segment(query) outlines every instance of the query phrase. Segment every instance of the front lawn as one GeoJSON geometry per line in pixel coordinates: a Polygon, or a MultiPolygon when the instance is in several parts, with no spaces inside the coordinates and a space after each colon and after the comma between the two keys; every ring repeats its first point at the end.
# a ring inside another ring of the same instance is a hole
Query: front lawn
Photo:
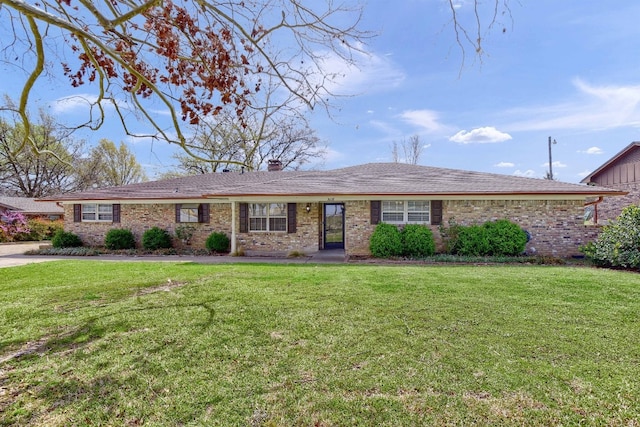
{"type": "Polygon", "coordinates": [[[635,426],[640,418],[640,278],[636,273],[585,268],[534,266],[205,265],[164,263],[120,263],[82,260],[37,264],[0,270],[0,425],[66,426],[71,425],[374,426],[425,425],[590,425],[635,426]]]}

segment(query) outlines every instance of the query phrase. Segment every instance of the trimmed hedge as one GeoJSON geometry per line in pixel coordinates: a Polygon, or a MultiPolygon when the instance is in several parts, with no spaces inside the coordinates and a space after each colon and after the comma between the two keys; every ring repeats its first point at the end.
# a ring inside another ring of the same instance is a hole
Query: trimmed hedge
{"type": "Polygon", "coordinates": [[[490,221],[480,225],[463,226],[458,224],[453,220],[449,220],[449,227],[440,226],[440,231],[447,253],[464,256],[515,256],[520,255],[524,252],[528,238],[526,232],[518,225],[506,219],[495,221],[490,221]]]}
{"type": "Polygon", "coordinates": [[[105,236],[104,244],[107,249],[115,250],[128,249],[135,249],[135,239],[132,232],[127,229],[110,229],[105,236]]]}
{"type": "Polygon", "coordinates": [[[51,243],[54,248],[64,248],[79,247],[83,245],[81,240],[79,236],[73,233],[62,230],[58,230],[51,239],[51,243]]]}
{"type": "Polygon", "coordinates": [[[370,243],[369,248],[372,255],[378,258],[387,258],[401,256],[403,253],[403,247],[400,232],[396,226],[391,224],[380,222],[382,223],[378,223],[370,239],[370,243]]]}
{"type": "Polygon", "coordinates": [[[435,253],[435,243],[431,229],[425,225],[413,224],[406,224],[400,233],[403,249],[403,254],[408,257],[419,258],[430,256],[435,253]]]}
{"type": "Polygon", "coordinates": [[[205,242],[205,246],[210,252],[219,253],[223,253],[228,252],[230,243],[230,239],[224,233],[220,232],[212,232],[208,237],[205,242]]]}
{"type": "Polygon", "coordinates": [[[144,249],[150,250],[165,249],[172,247],[171,237],[169,233],[165,230],[158,227],[152,227],[144,232],[142,239],[142,244],[144,249]]]}

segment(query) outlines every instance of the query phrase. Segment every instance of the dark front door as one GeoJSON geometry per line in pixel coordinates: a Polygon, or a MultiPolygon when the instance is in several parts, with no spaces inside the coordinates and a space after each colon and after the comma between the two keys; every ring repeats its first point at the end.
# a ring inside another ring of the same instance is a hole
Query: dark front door
{"type": "Polygon", "coordinates": [[[324,204],[324,249],[344,249],[344,204],[340,203],[333,204],[324,204]]]}

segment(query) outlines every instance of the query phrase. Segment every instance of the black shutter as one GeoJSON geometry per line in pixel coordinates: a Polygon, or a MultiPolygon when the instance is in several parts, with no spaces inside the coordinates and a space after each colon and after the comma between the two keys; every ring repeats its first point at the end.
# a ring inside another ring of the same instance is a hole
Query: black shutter
{"type": "Polygon", "coordinates": [[[442,221],[443,209],[443,205],[442,200],[432,200],[431,203],[431,224],[434,225],[441,225],[442,221]]]}
{"type": "Polygon", "coordinates": [[[207,203],[203,203],[199,205],[198,210],[198,222],[201,223],[209,223],[210,221],[210,205],[207,203]]]}
{"type": "Polygon", "coordinates": [[[81,222],[82,218],[82,205],[80,204],[74,204],[73,207],[73,221],[76,222],[81,222]]]}
{"type": "Polygon", "coordinates": [[[180,213],[181,209],[181,204],[176,204],[175,207],[175,221],[176,223],[180,223],[180,219],[181,217],[180,213]]]}
{"type": "Polygon", "coordinates": [[[121,221],[121,205],[119,204],[113,204],[112,207],[112,218],[113,216],[112,222],[115,223],[120,223],[121,221]]]}
{"type": "Polygon", "coordinates": [[[381,219],[381,201],[371,201],[370,204],[371,224],[375,225],[379,223],[381,219]]]}
{"type": "Polygon", "coordinates": [[[290,233],[296,233],[296,203],[288,203],[287,210],[288,208],[287,217],[287,232],[290,233]]]}
{"type": "Polygon", "coordinates": [[[240,220],[239,229],[240,233],[247,233],[248,231],[248,225],[249,220],[248,215],[248,204],[246,203],[240,203],[239,206],[239,222],[240,220]]]}

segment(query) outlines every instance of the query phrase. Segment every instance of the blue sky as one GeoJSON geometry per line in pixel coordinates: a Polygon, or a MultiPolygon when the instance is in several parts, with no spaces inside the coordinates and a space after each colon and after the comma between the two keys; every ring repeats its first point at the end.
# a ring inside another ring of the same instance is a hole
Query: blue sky
{"type": "MultiPolygon", "coordinates": [[[[328,157],[317,168],[329,169],[369,162],[392,161],[391,145],[418,135],[424,147],[419,164],[432,166],[543,178],[548,168],[548,136],[558,141],[553,147],[553,171],[556,179],[576,183],[634,140],[640,140],[640,54],[640,1],[622,0],[612,3],[583,0],[511,0],[512,19],[504,16],[484,41],[485,52],[481,61],[470,52],[464,58],[456,44],[447,0],[370,0],[365,6],[362,28],[378,32],[364,48],[360,69],[331,64],[346,75],[336,88],[342,93],[354,95],[336,100],[337,108],[329,118],[323,109],[311,113],[311,124],[328,146],[328,157]]],[[[102,138],[127,142],[151,176],[171,165],[170,148],[160,143],[132,142],[114,125],[85,137],[93,144],[102,138]]],[[[59,85],[41,88],[35,101],[41,105],[66,95],[59,85]]],[[[456,0],[456,9],[463,20],[471,19],[473,3],[469,0],[456,0]]],[[[59,103],[52,110],[55,114],[72,119],[78,112],[59,103]]],[[[16,81],[5,78],[1,92],[15,95],[16,81]]],[[[5,64],[2,71],[11,72],[5,64]]]]}

